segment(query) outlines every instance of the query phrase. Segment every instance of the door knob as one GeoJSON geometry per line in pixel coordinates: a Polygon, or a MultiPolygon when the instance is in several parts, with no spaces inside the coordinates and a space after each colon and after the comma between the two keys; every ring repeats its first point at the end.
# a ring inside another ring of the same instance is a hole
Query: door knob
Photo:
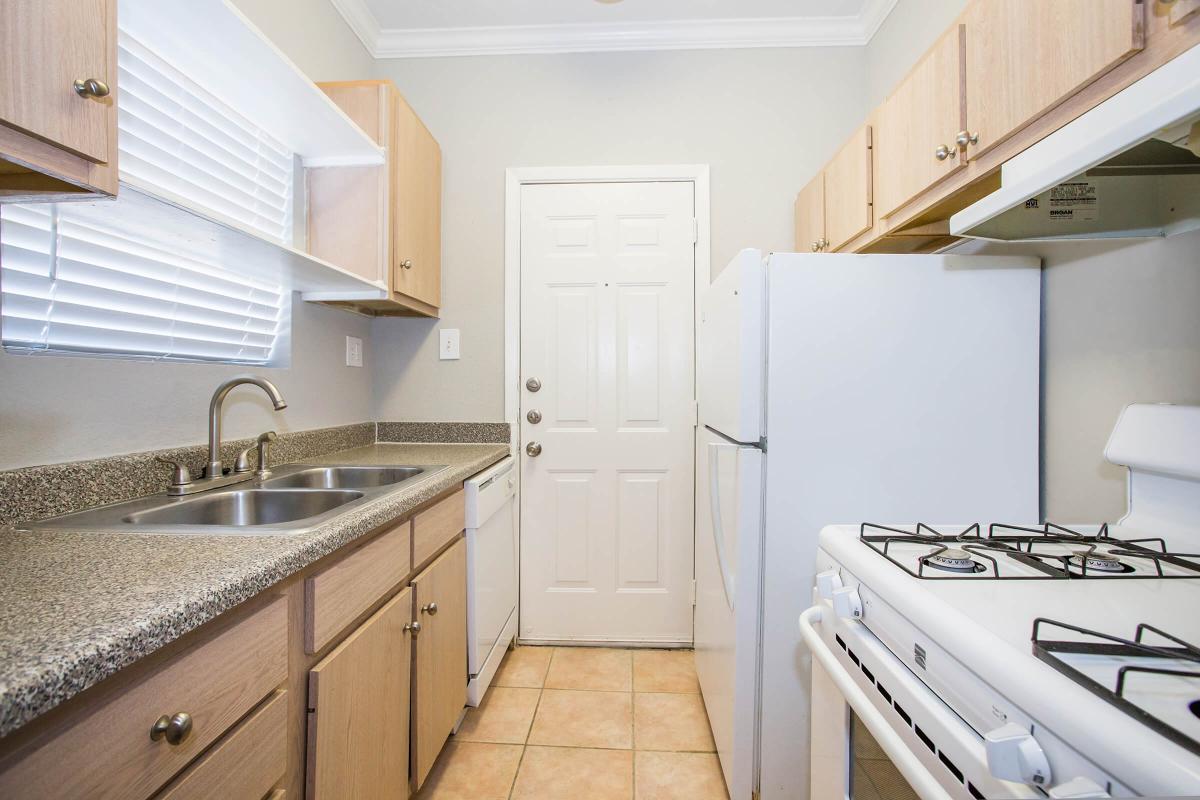
{"type": "Polygon", "coordinates": [[[935,158],[940,161],[955,157],[956,151],[951,150],[946,144],[941,144],[935,150],[935,158]]]}
{"type": "Polygon", "coordinates": [[[810,248],[811,252],[818,252],[819,248],[818,243],[816,241],[812,242],[812,243],[810,248]]]}
{"type": "Polygon", "coordinates": [[[542,419],[542,415],[540,411],[536,410],[530,410],[526,416],[527,420],[532,424],[538,424],[542,419]]]}
{"type": "Polygon", "coordinates": [[[406,632],[410,632],[414,635],[419,634],[422,628],[422,624],[418,621],[416,622],[405,623],[403,630],[406,632]]]}
{"type": "Polygon", "coordinates": [[[438,611],[438,606],[436,602],[431,602],[421,607],[421,611],[424,613],[427,613],[431,615],[436,615],[438,611]]]}
{"type": "Polygon", "coordinates": [[[529,378],[525,384],[528,391],[536,393],[543,387],[539,379],[535,378],[529,378]]]}
{"type": "Polygon", "coordinates": [[[85,79],[76,79],[73,83],[73,88],[78,95],[86,98],[91,97],[98,98],[107,97],[110,93],[110,88],[106,83],[95,78],[87,78],[85,79]]]}
{"type": "Polygon", "coordinates": [[[171,716],[164,714],[153,725],[150,732],[150,738],[155,741],[165,738],[170,745],[179,745],[187,738],[193,727],[192,717],[187,712],[179,712],[171,716]]]}
{"type": "Polygon", "coordinates": [[[818,252],[823,252],[829,242],[822,237],[816,242],[818,252]]]}
{"type": "Polygon", "coordinates": [[[540,455],[542,451],[542,445],[537,442],[530,442],[525,449],[526,453],[531,457],[536,457],[540,455]]]}
{"type": "Polygon", "coordinates": [[[411,260],[403,260],[400,265],[404,269],[411,270],[413,263],[411,260]]]}
{"type": "Polygon", "coordinates": [[[958,147],[965,150],[970,145],[974,145],[978,144],[979,138],[978,132],[973,134],[964,129],[958,132],[955,140],[958,147]]]}

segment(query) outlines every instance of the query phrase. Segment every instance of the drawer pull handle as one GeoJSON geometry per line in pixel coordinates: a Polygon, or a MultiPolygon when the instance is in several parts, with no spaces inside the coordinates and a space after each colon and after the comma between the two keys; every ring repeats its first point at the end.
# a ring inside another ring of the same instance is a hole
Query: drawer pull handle
{"type": "Polygon", "coordinates": [[[151,728],[150,735],[151,739],[155,741],[165,738],[170,745],[179,745],[188,737],[192,730],[193,724],[191,715],[185,712],[178,712],[172,716],[162,715],[151,728]]]}
{"type": "Polygon", "coordinates": [[[436,615],[438,611],[438,606],[436,602],[432,602],[422,606],[420,610],[424,613],[427,613],[431,615],[436,615]]]}
{"type": "Polygon", "coordinates": [[[78,95],[85,98],[91,97],[98,98],[107,97],[110,93],[110,87],[104,82],[95,78],[87,78],[85,79],[78,79],[73,82],[73,88],[78,95]]]}

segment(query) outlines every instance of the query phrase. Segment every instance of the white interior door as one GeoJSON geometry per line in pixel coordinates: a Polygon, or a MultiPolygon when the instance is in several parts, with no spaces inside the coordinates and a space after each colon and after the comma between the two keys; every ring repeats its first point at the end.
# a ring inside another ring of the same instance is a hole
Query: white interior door
{"type": "Polygon", "coordinates": [[[694,381],[695,190],[692,182],[530,184],[521,188],[521,408],[522,479],[520,636],[528,641],[685,642],[692,641],[694,381]]]}

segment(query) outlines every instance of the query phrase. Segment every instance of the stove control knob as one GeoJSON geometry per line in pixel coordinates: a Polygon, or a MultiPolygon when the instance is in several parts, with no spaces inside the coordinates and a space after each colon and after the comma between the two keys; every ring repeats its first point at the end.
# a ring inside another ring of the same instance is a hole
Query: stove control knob
{"type": "Polygon", "coordinates": [[[1112,797],[1105,790],[1093,781],[1084,777],[1078,777],[1048,790],[1049,797],[1063,800],[1080,798],[1108,798],[1112,797]]]}
{"type": "Polygon", "coordinates": [[[819,595],[822,599],[828,600],[832,600],[834,591],[841,588],[843,584],[838,570],[835,569],[822,572],[816,575],[816,582],[819,595]]]}
{"type": "Polygon", "coordinates": [[[840,617],[846,619],[858,619],[862,617],[863,611],[861,599],[855,587],[840,587],[832,591],[832,600],[835,612],[840,617]]]}
{"type": "Polygon", "coordinates": [[[1000,779],[1046,787],[1051,779],[1051,770],[1044,751],[1030,732],[1019,724],[1009,723],[986,734],[985,741],[988,769],[993,776],[1000,779]]]}

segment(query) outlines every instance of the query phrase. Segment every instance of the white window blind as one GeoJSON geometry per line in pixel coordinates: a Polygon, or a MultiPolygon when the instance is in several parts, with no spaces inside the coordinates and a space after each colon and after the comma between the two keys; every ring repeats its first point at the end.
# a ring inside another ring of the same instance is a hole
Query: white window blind
{"type": "Polygon", "coordinates": [[[131,221],[122,225],[120,202],[111,204],[100,220],[93,220],[74,204],[0,205],[0,319],[4,348],[28,352],[84,353],[162,359],[257,364],[270,363],[291,298],[282,286],[247,277],[225,267],[200,247],[194,248],[178,237],[148,235],[131,221]]]}
{"type": "Polygon", "coordinates": [[[120,177],[149,191],[248,228],[270,240],[288,245],[293,244],[293,213],[294,153],[172,66],[168,60],[122,31],[118,38],[118,131],[120,177]]]}

